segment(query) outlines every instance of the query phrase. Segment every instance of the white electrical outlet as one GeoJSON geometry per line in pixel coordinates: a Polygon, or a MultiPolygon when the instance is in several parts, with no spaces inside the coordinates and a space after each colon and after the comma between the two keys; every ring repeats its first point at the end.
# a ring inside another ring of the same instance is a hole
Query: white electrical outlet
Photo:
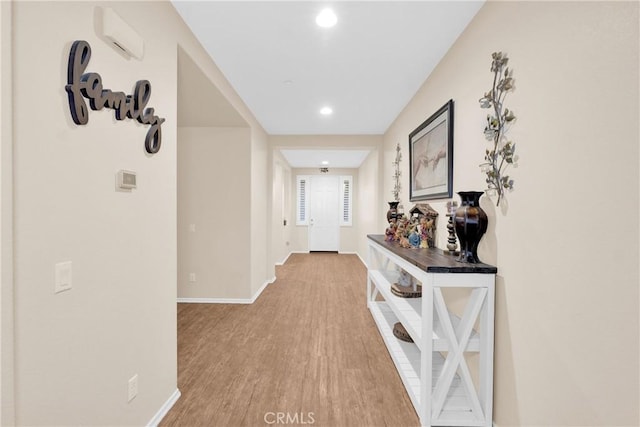
{"type": "Polygon", "coordinates": [[[138,392],[138,374],[136,374],[128,380],[128,402],[130,402],[137,396],[138,392]]]}
{"type": "Polygon", "coordinates": [[[196,225],[194,224],[189,224],[189,231],[191,232],[195,232],[196,230],[196,225]]]}
{"type": "Polygon", "coordinates": [[[194,273],[189,273],[189,282],[191,283],[195,283],[196,281],[196,274],[194,273]]]}
{"type": "Polygon", "coordinates": [[[55,278],[54,293],[58,293],[72,289],[72,262],[68,260],[68,262],[55,263],[55,278]]]}

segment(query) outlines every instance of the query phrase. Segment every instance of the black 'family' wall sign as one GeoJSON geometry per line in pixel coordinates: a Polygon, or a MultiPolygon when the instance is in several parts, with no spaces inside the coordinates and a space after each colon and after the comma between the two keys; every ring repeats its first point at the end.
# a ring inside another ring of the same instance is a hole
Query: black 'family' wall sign
{"type": "Polygon", "coordinates": [[[73,121],[78,125],[84,125],[88,123],[88,109],[83,97],[88,99],[91,109],[96,111],[106,107],[115,110],[115,120],[134,119],[142,124],[150,125],[145,140],[145,148],[147,152],[153,154],[159,151],[161,144],[161,125],[166,119],[154,115],[154,108],[146,108],[151,94],[151,86],[149,80],[140,80],[136,82],[133,95],[127,95],[123,92],[115,92],[108,89],[103,89],[101,76],[95,72],[84,73],[88,65],[91,54],[89,43],[83,40],[77,40],[72,45],[69,56],[66,90],[68,94],[70,111],[73,121]]]}

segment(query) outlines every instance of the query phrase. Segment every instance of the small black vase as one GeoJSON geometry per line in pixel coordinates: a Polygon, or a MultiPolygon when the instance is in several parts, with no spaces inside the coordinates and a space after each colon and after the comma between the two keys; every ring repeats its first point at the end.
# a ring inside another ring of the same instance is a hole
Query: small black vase
{"type": "Polygon", "coordinates": [[[455,228],[456,234],[460,242],[460,255],[457,261],[468,263],[480,263],[477,254],[477,250],[480,240],[487,230],[488,220],[487,216],[483,209],[479,206],[479,200],[484,192],[470,191],[458,192],[461,198],[461,206],[456,210],[454,218],[455,228]]]}
{"type": "Polygon", "coordinates": [[[392,202],[388,202],[390,208],[387,212],[387,220],[389,223],[392,219],[396,219],[397,217],[397,208],[400,202],[398,201],[394,201],[392,202]]]}

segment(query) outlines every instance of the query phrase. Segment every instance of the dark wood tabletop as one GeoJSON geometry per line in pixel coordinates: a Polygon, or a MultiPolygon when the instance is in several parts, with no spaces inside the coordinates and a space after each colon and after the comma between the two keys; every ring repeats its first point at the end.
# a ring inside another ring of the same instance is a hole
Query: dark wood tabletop
{"type": "Polygon", "coordinates": [[[497,274],[497,267],[482,263],[477,264],[458,262],[457,256],[445,254],[443,250],[436,248],[403,248],[399,246],[398,242],[387,242],[384,235],[367,235],[368,238],[412,264],[425,271],[432,273],[466,273],[497,274]]]}

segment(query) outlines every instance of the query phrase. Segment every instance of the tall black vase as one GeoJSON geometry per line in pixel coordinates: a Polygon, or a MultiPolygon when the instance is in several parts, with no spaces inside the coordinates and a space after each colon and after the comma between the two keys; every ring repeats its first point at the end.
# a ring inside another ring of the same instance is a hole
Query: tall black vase
{"type": "Polygon", "coordinates": [[[460,244],[460,255],[457,261],[468,263],[480,263],[477,254],[478,245],[482,237],[485,233],[487,229],[488,221],[487,215],[479,205],[479,200],[484,192],[470,191],[457,192],[461,198],[461,206],[456,210],[454,218],[455,228],[460,244]]]}

